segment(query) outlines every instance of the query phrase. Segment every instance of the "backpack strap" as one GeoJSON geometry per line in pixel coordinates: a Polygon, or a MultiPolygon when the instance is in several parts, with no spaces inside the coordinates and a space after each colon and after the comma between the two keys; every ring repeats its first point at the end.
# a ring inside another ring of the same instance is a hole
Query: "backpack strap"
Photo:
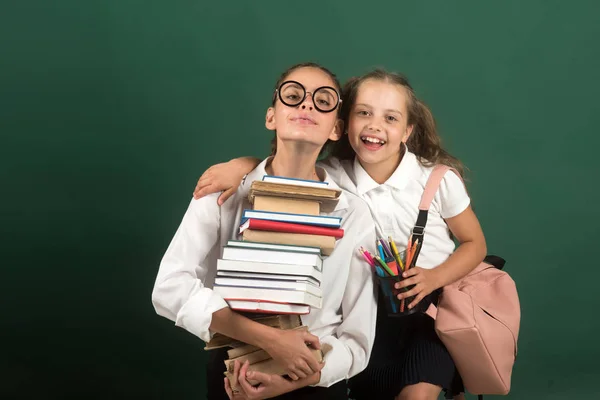
{"type": "Polygon", "coordinates": [[[452,170],[452,168],[445,165],[438,164],[434,168],[429,177],[424,190],[419,207],[419,210],[428,210],[433,199],[444,176],[447,171],[452,170]]]}
{"type": "MultiPolygon", "coordinates": [[[[434,168],[427,181],[419,206],[419,212],[415,226],[413,229],[413,237],[418,236],[421,243],[422,242],[429,209],[432,201],[436,194],[442,179],[448,171],[453,171],[462,181],[462,178],[456,170],[447,166],[438,164],[434,168]]],[[[504,261],[502,258],[494,256],[487,256],[486,260],[501,270],[504,265],[504,261]]],[[[437,313],[437,306],[431,303],[425,313],[434,319],[436,319],[437,313]]],[[[479,394],[477,398],[479,400],[483,400],[483,395],[479,394]]]]}
{"type": "Polygon", "coordinates": [[[427,221],[428,213],[431,203],[445,174],[450,170],[455,172],[460,177],[457,171],[449,166],[438,164],[434,168],[427,180],[425,188],[421,198],[417,220],[413,229],[413,243],[418,237],[420,242],[422,242],[427,221]]]}
{"type": "MultiPolygon", "coordinates": [[[[427,222],[428,212],[432,201],[438,189],[442,179],[449,170],[453,171],[460,177],[457,171],[450,167],[445,165],[438,164],[434,168],[427,180],[425,188],[420,201],[418,217],[412,232],[412,244],[418,238],[420,243],[423,243],[425,228],[427,222]]],[[[435,320],[437,315],[437,309],[436,304],[431,303],[425,313],[435,320]]],[[[421,246],[414,257],[418,258],[421,246]]],[[[438,296],[441,291],[442,290],[438,289],[438,296]]]]}
{"type": "MultiPolygon", "coordinates": [[[[422,242],[424,235],[425,226],[427,222],[428,212],[429,208],[443,178],[448,171],[453,171],[462,180],[461,176],[455,169],[445,165],[438,164],[434,168],[427,181],[419,206],[419,212],[415,226],[413,229],[413,240],[418,237],[420,242],[422,242]]],[[[495,267],[500,270],[502,270],[506,261],[501,257],[493,255],[487,255],[484,260],[484,262],[495,267]]]]}

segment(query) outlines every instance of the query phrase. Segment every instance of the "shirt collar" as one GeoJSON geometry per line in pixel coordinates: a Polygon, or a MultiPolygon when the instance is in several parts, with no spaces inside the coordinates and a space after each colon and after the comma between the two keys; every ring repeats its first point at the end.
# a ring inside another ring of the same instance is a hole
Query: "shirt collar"
{"type": "Polygon", "coordinates": [[[369,191],[379,187],[379,184],[371,178],[361,165],[357,157],[355,157],[354,162],[354,177],[358,195],[362,196],[369,191]]]}
{"type": "MultiPolygon", "coordinates": [[[[390,177],[386,181],[383,185],[385,185],[400,190],[404,189],[413,175],[413,171],[414,167],[417,163],[417,159],[415,155],[409,151],[407,147],[405,147],[406,150],[399,165],[390,177]]],[[[357,157],[354,158],[354,169],[355,181],[358,193],[361,196],[370,191],[380,186],[377,182],[372,179],[359,162],[357,157]]]]}
{"type": "MultiPolygon", "coordinates": [[[[321,177],[323,177],[323,181],[328,182],[328,188],[336,190],[342,190],[334,211],[342,210],[348,208],[348,204],[347,195],[344,190],[339,187],[336,182],[333,181],[325,169],[317,166],[317,174],[321,177]]],[[[263,176],[267,174],[266,170],[266,166],[272,157],[272,155],[262,161],[256,168],[245,176],[242,181],[242,188],[249,190],[252,182],[256,180],[262,180],[263,176]]]]}

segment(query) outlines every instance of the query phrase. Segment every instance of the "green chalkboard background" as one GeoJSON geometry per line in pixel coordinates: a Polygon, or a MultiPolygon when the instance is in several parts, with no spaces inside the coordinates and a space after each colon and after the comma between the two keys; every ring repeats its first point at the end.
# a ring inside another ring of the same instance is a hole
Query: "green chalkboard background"
{"type": "Polygon", "coordinates": [[[600,45],[599,3],[595,1],[356,1],[321,1],[63,0],[48,1],[8,0],[0,2],[0,157],[2,276],[0,280],[0,397],[48,399],[199,399],[205,394],[203,342],[154,313],[150,295],[160,259],[182,217],[197,178],[209,165],[241,155],[266,156],[271,135],[262,123],[275,79],[289,64],[311,60],[325,64],[344,79],[379,65],[408,74],[419,96],[432,107],[447,147],[471,168],[469,188],[492,253],[503,255],[520,291],[523,315],[519,352],[510,399],[590,399],[600,397],[600,357],[596,289],[600,274],[595,249],[599,240],[598,167],[595,161],[599,146],[600,45]]]}

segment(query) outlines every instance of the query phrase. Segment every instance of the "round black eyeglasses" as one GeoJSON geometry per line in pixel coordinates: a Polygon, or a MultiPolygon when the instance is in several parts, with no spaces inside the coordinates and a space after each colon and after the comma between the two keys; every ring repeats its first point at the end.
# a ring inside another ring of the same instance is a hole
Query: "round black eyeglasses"
{"type": "Polygon", "coordinates": [[[292,107],[298,106],[304,102],[308,94],[311,95],[313,104],[317,110],[323,113],[328,113],[333,111],[340,105],[342,101],[336,89],[329,86],[323,86],[316,89],[312,92],[307,92],[304,86],[299,81],[284,81],[275,92],[276,92],[281,102],[285,105],[292,107]]]}

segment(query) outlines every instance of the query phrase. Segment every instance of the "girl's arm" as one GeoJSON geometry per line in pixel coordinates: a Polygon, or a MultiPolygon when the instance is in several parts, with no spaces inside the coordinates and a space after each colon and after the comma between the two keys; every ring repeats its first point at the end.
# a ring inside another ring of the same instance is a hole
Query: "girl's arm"
{"type": "Polygon", "coordinates": [[[318,337],[306,331],[282,330],[270,327],[251,320],[233,311],[229,308],[224,308],[213,313],[210,329],[248,344],[264,349],[274,359],[280,362],[288,372],[289,376],[294,380],[303,379],[321,370],[323,366],[312,355],[307,344],[314,348],[320,349],[320,342],[318,337]]]}
{"type": "Polygon", "coordinates": [[[207,195],[221,191],[224,191],[219,197],[217,201],[217,205],[222,205],[238,188],[244,176],[253,170],[260,164],[261,160],[253,157],[240,157],[225,163],[220,163],[212,166],[205,171],[199,179],[194,191],[193,195],[196,200],[207,195]]]}
{"type": "Polygon", "coordinates": [[[401,299],[417,295],[408,307],[412,308],[426,296],[435,290],[448,285],[464,277],[481,263],[485,257],[487,250],[485,238],[477,217],[469,205],[463,212],[451,218],[445,219],[450,230],[460,243],[457,249],[440,265],[432,269],[426,269],[415,267],[403,273],[403,277],[408,278],[399,283],[395,284],[396,289],[400,289],[408,286],[415,285],[410,291],[400,293],[397,297],[401,299]]]}
{"type": "Polygon", "coordinates": [[[152,302],[158,314],[174,321],[176,325],[185,329],[208,343],[215,331],[237,340],[262,348],[285,367],[292,378],[303,378],[320,370],[321,366],[312,355],[305,343],[311,343],[313,347],[319,348],[320,344],[318,337],[305,332],[279,330],[259,323],[232,311],[222,297],[204,284],[205,278],[212,267],[206,263],[207,256],[218,245],[222,208],[217,205],[213,196],[191,201],[183,218],[161,261],[152,294],[152,302]]]}
{"type": "Polygon", "coordinates": [[[460,214],[452,218],[447,219],[446,222],[450,230],[460,243],[458,247],[450,256],[447,260],[434,269],[438,283],[438,287],[442,287],[452,283],[462,278],[472,271],[478,265],[482,262],[486,255],[487,251],[486,243],[484,235],[478,220],[470,205],[460,214]]]}

